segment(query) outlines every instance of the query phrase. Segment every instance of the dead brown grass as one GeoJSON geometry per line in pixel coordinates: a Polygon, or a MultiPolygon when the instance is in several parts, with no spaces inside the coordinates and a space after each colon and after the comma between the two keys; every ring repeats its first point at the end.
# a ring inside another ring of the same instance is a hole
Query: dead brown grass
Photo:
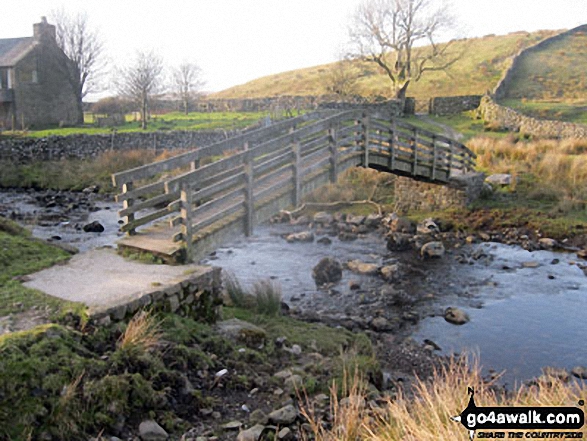
{"type": "Polygon", "coordinates": [[[118,340],[117,345],[119,349],[130,353],[141,354],[152,351],[161,346],[163,335],[161,324],[149,311],[140,311],[130,320],[125,331],[118,340]]]}
{"type": "Polygon", "coordinates": [[[529,174],[535,178],[535,190],[558,195],[560,200],[587,201],[587,139],[544,140],[520,141],[512,136],[502,139],[496,139],[484,137],[478,137],[471,140],[467,145],[478,155],[477,162],[478,167],[491,173],[509,173],[516,175],[529,174]]]}
{"type": "MultiPolygon", "coordinates": [[[[462,425],[450,420],[466,408],[468,402],[467,387],[474,387],[476,404],[484,406],[576,406],[580,399],[586,400],[587,392],[584,385],[577,383],[566,383],[555,377],[542,377],[533,386],[524,386],[512,392],[507,393],[484,381],[476,362],[467,362],[465,358],[451,360],[444,368],[436,371],[431,381],[416,380],[412,394],[408,396],[400,391],[397,398],[388,400],[384,408],[368,412],[364,399],[349,400],[348,405],[342,406],[339,402],[334,389],[331,397],[332,407],[332,423],[325,428],[323,424],[315,419],[315,414],[305,409],[304,414],[309,420],[316,440],[323,441],[368,439],[378,441],[404,440],[409,441],[450,441],[467,439],[466,432],[462,425]]],[[[365,390],[360,388],[363,380],[356,375],[350,377],[352,381],[350,385],[351,394],[365,395],[365,390]]]]}

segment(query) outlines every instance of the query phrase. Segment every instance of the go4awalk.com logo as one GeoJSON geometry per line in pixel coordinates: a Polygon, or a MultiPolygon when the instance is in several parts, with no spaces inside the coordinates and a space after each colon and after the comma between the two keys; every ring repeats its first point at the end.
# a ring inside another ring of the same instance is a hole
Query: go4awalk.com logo
{"type": "MultiPolygon", "coordinates": [[[[459,422],[469,431],[469,437],[472,441],[477,432],[478,438],[510,439],[521,438],[531,439],[560,438],[583,438],[583,432],[577,432],[584,426],[584,413],[582,409],[575,407],[477,407],[474,398],[474,392],[473,388],[468,388],[470,398],[467,407],[458,415],[450,418],[454,421],[459,422]],[[534,432],[523,432],[530,430],[534,432]],[[544,430],[538,432],[533,430],[544,430]]],[[[583,401],[578,404],[583,405],[583,401]]]]}

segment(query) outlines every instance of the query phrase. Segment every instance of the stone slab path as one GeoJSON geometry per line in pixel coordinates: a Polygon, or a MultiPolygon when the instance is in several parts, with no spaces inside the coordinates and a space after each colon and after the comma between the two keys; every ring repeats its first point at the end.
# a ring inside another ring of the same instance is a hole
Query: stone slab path
{"type": "Polygon", "coordinates": [[[77,254],[65,264],[55,266],[30,275],[24,285],[65,300],[83,303],[90,307],[113,305],[122,303],[126,300],[176,284],[187,278],[191,274],[203,270],[203,266],[193,265],[172,266],[168,265],[147,264],[125,259],[112,249],[96,249],[85,253],[77,254]]]}

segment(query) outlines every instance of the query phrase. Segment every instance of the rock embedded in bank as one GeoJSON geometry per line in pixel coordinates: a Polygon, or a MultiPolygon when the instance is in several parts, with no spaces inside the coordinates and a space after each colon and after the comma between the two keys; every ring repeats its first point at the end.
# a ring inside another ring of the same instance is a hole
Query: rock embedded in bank
{"type": "Polygon", "coordinates": [[[139,433],[141,440],[146,441],[162,441],[167,440],[169,436],[167,432],[156,422],[151,420],[147,420],[140,423],[139,428],[139,433]]]}
{"type": "Polygon", "coordinates": [[[333,258],[329,257],[325,257],[314,267],[312,272],[312,276],[317,286],[320,287],[325,285],[338,283],[342,278],[342,267],[341,263],[337,260],[333,258]]]}
{"type": "Polygon", "coordinates": [[[467,323],[471,320],[468,314],[459,308],[455,307],[447,307],[444,313],[444,317],[446,321],[452,324],[458,325],[462,325],[467,323]]]}
{"type": "Polygon", "coordinates": [[[313,242],[314,240],[314,235],[312,232],[307,231],[303,232],[290,234],[286,237],[286,241],[289,243],[294,243],[299,242],[306,243],[313,242]]]}
{"type": "Polygon", "coordinates": [[[90,223],[85,225],[84,224],[83,230],[84,232],[93,233],[100,233],[105,231],[104,227],[101,223],[97,221],[94,221],[90,223]]]}

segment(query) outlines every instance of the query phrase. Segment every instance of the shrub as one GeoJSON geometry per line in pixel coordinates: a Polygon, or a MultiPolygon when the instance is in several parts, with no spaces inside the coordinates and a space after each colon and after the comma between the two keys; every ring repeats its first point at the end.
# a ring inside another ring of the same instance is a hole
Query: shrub
{"type": "Polygon", "coordinates": [[[157,320],[152,314],[146,311],[140,311],[130,320],[125,331],[118,340],[117,347],[121,350],[133,355],[139,356],[155,349],[161,345],[163,334],[161,328],[161,322],[157,320]]]}
{"type": "Polygon", "coordinates": [[[248,295],[234,274],[227,271],[224,276],[224,287],[225,291],[233,306],[243,308],[248,305],[248,300],[247,302],[248,295]]]}

